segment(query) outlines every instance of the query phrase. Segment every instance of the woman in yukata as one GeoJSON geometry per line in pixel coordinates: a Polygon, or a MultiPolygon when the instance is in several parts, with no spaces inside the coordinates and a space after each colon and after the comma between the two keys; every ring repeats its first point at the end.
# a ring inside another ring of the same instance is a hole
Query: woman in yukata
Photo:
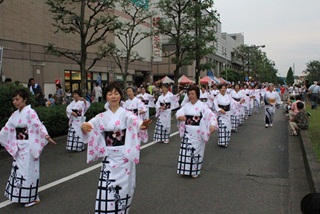
{"type": "Polygon", "coordinates": [[[103,158],[96,198],[95,209],[95,214],[110,213],[123,214],[129,212],[135,187],[135,179],[136,175],[135,164],[139,164],[140,146],[140,140],[139,131],[147,129],[151,121],[147,120],[143,121],[136,116],[133,112],[125,110],[120,104],[123,95],[121,90],[117,85],[110,83],[106,89],[106,98],[108,105],[106,111],[97,115],[88,122],[84,122],[81,126],[84,142],[88,144],[87,155],[87,162],[91,162],[96,160],[101,157],[103,158]]]}
{"type": "Polygon", "coordinates": [[[27,104],[29,96],[27,90],[23,89],[18,89],[13,95],[12,103],[17,110],[13,113],[5,125],[0,132],[0,143],[13,158],[11,174],[8,180],[5,190],[5,195],[9,200],[13,202],[25,204],[25,207],[30,207],[40,202],[39,193],[39,186],[40,170],[39,166],[40,156],[45,145],[49,142],[56,144],[50,137],[45,127],[39,119],[37,113],[27,104]]]}
{"type": "Polygon", "coordinates": [[[273,127],[273,118],[275,113],[275,109],[279,107],[282,102],[280,97],[278,93],[274,89],[274,85],[273,83],[269,83],[267,90],[265,93],[264,97],[265,105],[265,126],[266,128],[271,127],[273,127]]]}
{"type": "Polygon", "coordinates": [[[153,140],[158,142],[169,143],[169,139],[171,127],[171,116],[172,110],[178,108],[179,106],[179,102],[180,94],[184,91],[182,91],[176,95],[173,95],[169,90],[169,85],[167,84],[162,84],[161,88],[162,90],[162,95],[160,95],[156,103],[156,115],[157,119],[154,133],[153,140]]]}
{"type": "Polygon", "coordinates": [[[66,110],[67,116],[69,119],[69,127],[66,146],[66,149],[70,151],[75,151],[80,152],[84,150],[84,145],[83,141],[81,137],[81,132],[80,127],[83,122],[85,122],[86,117],[84,116],[86,112],[89,108],[90,106],[90,102],[86,101],[82,96],[82,92],[80,90],[76,90],[72,92],[74,100],[67,106],[66,110]]]}
{"type": "MultiPolygon", "coordinates": [[[[240,112],[236,111],[239,110],[235,108],[231,109],[233,110],[231,117],[231,119],[232,131],[237,132],[238,130],[237,128],[238,126],[243,124],[244,122],[245,111],[243,105],[240,109],[240,112]]],[[[234,86],[234,89],[235,90],[231,91],[230,95],[236,102],[240,102],[243,98],[244,100],[244,95],[240,90],[240,86],[237,82],[234,86]]]]}
{"type": "Polygon", "coordinates": [[[201,168],[203,161],[204,154],[206,143],[209,139],[211,133],[218,128],[217,124],[216,115],[212,111],[206,104],[199,100],[200,95],[200,91],[198,86],[193,85],[188,88],[188,93],[189,101],[181,108],[177,111],[176,116],[178,123],[179,132],[182,139],[180,148],[178,166],[177,173],[183,175],[189,175],[193,177],[193,178],[197,178],[200,173],[201,168]]]}
{"type": "Polygon", "coordinates": [[[227,148],[230,141],[231,133],[231,117],[232,111],[230,110],[236,110],[239,112],[241,111],[242,105],[241,105],[244,101],[244,99],[238,102],[231,98],[231,96],[226,93],[227,87],[226,89],[226,85],[221,85],[219,86],[220,92],[216,97],[214,100],[214,107],[216,110],[218,117],[218,124],[219,128],[218,135],[218,145],[223,148],[227,148]]]}
{"type": "MultiPolygon", "coordinates": [[[[123,103],[123,107],[127,110],[132,112],[142,120],[146,119],[145,118],[145,116],[144,116],[147,110],[147,109],[144,103],[141,99],[137,98],[135,95],[136,88],[131,86],[130,86],[128,87],[127,87],[126,91],[128,99],[123,103]]],[[[146,130],[140,130],[141,141],[145,143],[148,141],[148,131],[146,130]]]]}

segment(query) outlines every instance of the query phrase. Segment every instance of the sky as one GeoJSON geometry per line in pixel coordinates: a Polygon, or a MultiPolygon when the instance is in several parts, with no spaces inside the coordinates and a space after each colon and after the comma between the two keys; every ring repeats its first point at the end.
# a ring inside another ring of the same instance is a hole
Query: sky
{"type": "Polygon", "coordinates": [[[285,77],[290,67],[294,68],[294,75],[300,76],[305,69],[307,63],[314,60],[320,60],[320,0],[214,0],[215,8],[220,15],[220,19],[222,28],[222,32],[233,33],[243,33],[244,37],[244,43],[247,45],[265,45],[266,47],[260,50],[266,52],[268,58],[275,62],[275,66],[278,71],[278,75],[285,77]]]}

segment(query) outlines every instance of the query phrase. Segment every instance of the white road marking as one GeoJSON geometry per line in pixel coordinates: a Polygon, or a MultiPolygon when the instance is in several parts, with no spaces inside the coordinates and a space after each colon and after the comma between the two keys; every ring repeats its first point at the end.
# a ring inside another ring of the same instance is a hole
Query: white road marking
{"type": "MultiPolygon", "coordinates": [[[[98,164],[94,165],[85,169],[70,175],[55,181],[40,187],[39,188],[39,192],[43,191],[50,188],[72,179],[80,176],[96,169],[101,167],[102,166],[102,162],[98,164]]],[[[5,201],[0,203],[0,209],[5,207],[13,203],[13,202],[12,202],[8,200],[5,201]]],[[[157,143],[156,141],[153,141],[149,143],[142,146],[141,145],[141,149],[144,149],[157,143]]],[[[170,133],[170,137],[171,137],[178,134],[179,133],[178,131],[171,134],[170,133]]]]}

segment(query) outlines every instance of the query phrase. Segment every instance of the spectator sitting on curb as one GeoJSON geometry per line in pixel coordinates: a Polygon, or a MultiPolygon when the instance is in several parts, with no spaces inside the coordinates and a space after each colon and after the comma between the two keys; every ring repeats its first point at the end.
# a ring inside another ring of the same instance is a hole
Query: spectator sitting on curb
{"type": "Polygon", "coordinates": [[[304,106],[303,102],[298,102],[297,104],[297,108],[299,112],[290,120],[289,119],[290,135],[298,136],[298,132],[297,131],[301,129],[302,130],[307,130],[308,128],[308,115],[306,111],[304,110],[304,106]]]}

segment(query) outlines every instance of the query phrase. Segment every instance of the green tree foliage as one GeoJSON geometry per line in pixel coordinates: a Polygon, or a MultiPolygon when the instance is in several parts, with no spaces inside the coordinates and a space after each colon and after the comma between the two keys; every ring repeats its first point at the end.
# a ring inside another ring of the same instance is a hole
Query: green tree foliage
{"type": "Polygon", "coordinates": [[[307,68],[304,72],[307,76],[307,78],[309,81],[310,82],[316,81],[320,81],[320,61],[316,60],[314,60],[307,63],[307,68]]]}
{"type": "Polygon", "coordinates": [[[0,109],[0,127],[3,127],[11,115],[15,110],[13,105],[12,102],[12,96],[15,91],[19,89],[24,89],[28,91],[29,93],[29,99],[27,100],[27,104],[35,105],[34,104],[34,97],[31,93],[29,89],[25,87],[21,84],[13,83],[2,83],[0,86],[0,92],[1,90],[0,97],[0,104],[1,102],[0,109]]]}
{"type": "Polygon", "coordinates": [[[286,79],[286,83],[289,84],[293,84],[294,82],[294,78],[292,68],[290,67],[287,73],[286,79]]]}
{"type": "MultiPolygon", "coordinates": [[[[163,49],[165,57],[171,57],[173,62],[175,63],[174,78],[174,86],[177,87],[181,68],[186,65],[190,65],[194,62],[192,61],[201,59],[209,53],[213,53],[214,49],[213,45],[215,40],[214,31],[215,23],[217,19],[216,11],[212,11],[214,1],[210,0],[197,1],[193,0],[160,0],[158,4],[162,17],[157,24],[159,33],[169,38],[168,44],[174,48],[170,48],[170,51],[163,49]]],[[[209,65],[200,65],[199,62],[197,70],[199,71],[209,65]]]]}
{"type": "Polygon", "coordinates": [[[258,46],[253,46],[241,45],[236,48],[234,52],[235,54],[235,58],[241,61],[242,63],[242,79],[245,79],[245,77],[250,77],[255,80],[262,82],[271,82],[276,84],[278,80],[277,75],[278,71],[275,67],[275,63],[267,57],[266,53],[261,51],[258,46]]]}
{"type": "Polygon", "coordinates": [[[116,0],[46,0],[46,4],[50,7],[49,11],[52,13],[54,22],[53,25],[56,29],[56,33],[73,34],[79,37],[80,43],[79,49],[75,50],[64,49],[53,44],[48,44],[47,51],[50,53],[59,56],[63,56],[75,62],[80,66],[81,76],[81,88],[82,90],[86,89],[86,83],[87,73],[96,63],[98,61],[102,59],[108,55],[110,51],[107,39],[108,35],[114,31],[118,27],[116,19],[117,17],[110,11],[114,11],[115,4],[116,0]],[[89,49],[93,49],[98,50],[94,53],[89,52],[89,49]]]}
{"type": "Polygon", "coordinates": [[[221,73],[221,77],[230,82],[239,82],[237,81],[241,80],[241,75],[238,71],[227,69],[228,70],[223,70],[221,73]]]}
{"type": "Polygon", "coordinates": [[[121,43],[117,46],[114,44],[110,44],[112,51],[110,52],[112,57],[119,68],[122,74],[123,78],[123,85],[126,89],[127,81],[127,77],[130,64],[136,61],[141,61],[144,59],[139,54],[136,47],[140,43],[147,38],[151,36],[151,30],[147,31],[143,29],[143,24],[149,24],[152,16],[152,13],[147,10],[148,6],[148,1],[136,1],[133,5],[132,0],[120,0],[119,2],[122,13],[129,17],[129,18],[124,21],[119,22],[119,28],[114,31],[116,37],[121,43]]]}

